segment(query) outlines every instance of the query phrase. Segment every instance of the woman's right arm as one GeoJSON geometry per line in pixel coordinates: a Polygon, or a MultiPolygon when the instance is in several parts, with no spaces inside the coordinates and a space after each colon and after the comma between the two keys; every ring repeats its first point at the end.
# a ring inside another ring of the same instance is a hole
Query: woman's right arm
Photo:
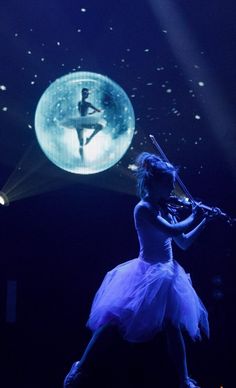
{"type": "Polygon", "coordinates": [[[188,217],[181,221],[176,223],[172,223],[168,221],[163,217],[159,214],[156,216],[152,210],[147,206],[140,206],[138,210],[138,212],[137,216],[140,217],[140,222],[142,219],[147,220],[152,223],[163,232],[167,234],[171,237],[175,237],[187,232],[190,231],[197,217],[197,206],[193,208],[192,212],[188,217]]]}
{"type": "Polygon", "coordinates": [[[190,230],[194,223],[197,217],[197,211],[194,210],[188,217],[183,220],[173,224],[169,222],[161,216],[159,214],[156,218],[156,223],[159,228],[164,232],[170,235],[170,237],[175,237],[181,235],[182,233],[186,233],[190,230]]]}

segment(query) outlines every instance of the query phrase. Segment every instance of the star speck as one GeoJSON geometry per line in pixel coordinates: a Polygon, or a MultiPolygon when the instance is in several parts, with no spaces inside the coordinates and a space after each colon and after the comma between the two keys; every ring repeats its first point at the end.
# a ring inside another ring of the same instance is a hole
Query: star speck
{"type": "Polygon", "coordinates": [[[137,170],[137,166],[134,164],[129,164],[128,167],[128,169],[132,171],[136,171],[137,170]]]}

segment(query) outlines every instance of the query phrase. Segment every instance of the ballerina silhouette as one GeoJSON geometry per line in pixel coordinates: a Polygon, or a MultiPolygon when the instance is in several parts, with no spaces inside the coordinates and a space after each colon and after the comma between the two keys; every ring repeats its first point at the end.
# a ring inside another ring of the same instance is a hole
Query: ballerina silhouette
{"type": "Polygon", "coordinates": [[[101,113],[101,110],[97,108],[91,103],[88,101],[86,101],[89,95],[89,89],[87,88],[83,88],[81,92],[82,95],[82,99],[78,102],[78,110],[80,114],[80,118],[78,118],[76,125],[76,129],[81,149],[83,146],[88,144],[97,133],[103,129],[104,125],[104,120],[98,120],[98,117],[88,117],[96,113],[101,113]],[[84,137],[83,130],[85,128],[93,129],[93,130],[92,134],[84,141],[84,137]]]}

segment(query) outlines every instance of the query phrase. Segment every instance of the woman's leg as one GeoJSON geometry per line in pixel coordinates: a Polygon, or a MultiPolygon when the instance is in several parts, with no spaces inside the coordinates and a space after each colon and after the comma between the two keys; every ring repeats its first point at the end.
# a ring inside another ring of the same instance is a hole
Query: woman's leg
{"type": "Polygon", "coordinates": [[[177,370],[181,384],[184,386],[184,382],[188,379],[188,373],[186,355],[186,350],[183,336],[181,331],[180,328],[173,326],[169,321],[166,325],[167,342],[168,348],[169,353],[177,370]]]}
{"type": "Polygon", "coordinates": [[[81,127],[76,127],[77,134],[80,147],[83,147],[84,143],[83,132],[83,128],[81,127]]]}
{"type": "Polygon", "coordinates": [[[82,159],[83,159],[84,153],[83,147],[84,145],[83,130],[84,129],[80,127],[76,127],[76,129],[79,145],[79,154],[81,158],[82,159]]]}
{"type": "Polygon", "coordinates": [[[102,326],[95,331],[84,352],[80,360],[80,365],[81,369],[86,370],[89,368],[90,363],[94,361],[101,351],[107,346],[110,339],[110,337],[113,333],[114,329],[114,326],[110,324],[107,324],[102,326]]]}
{"type": "Polygon", "coordinates": [[[95,125],[94,126],[94,131],[92,133],[87,139],[85,143],[86,146],[92,139],[95,135],[103,129],[103,126],[101,124],[97,124],[95,125]]]}
{"type": "Polygon", "coordinates": [[[70,371],[67,375],[64,381],[64,388],[76,387],[84,377],[89,370],[91,364],[95,362],[97,357],[99,357],[100,352],[105,348],[108,340],[109,342],[110,337],[114,330],[114,326],[110,324],[105,324],[95,331],[84,352],[80,360],[80,361],[75,362],[72,366],[70,371]]]}

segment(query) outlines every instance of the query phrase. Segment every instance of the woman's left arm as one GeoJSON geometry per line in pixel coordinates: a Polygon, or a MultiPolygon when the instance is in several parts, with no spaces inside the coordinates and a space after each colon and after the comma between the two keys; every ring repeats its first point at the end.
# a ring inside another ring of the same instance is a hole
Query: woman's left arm
{"type": "Polygon", "coordinates": [[[173,238],[173,239],[178,246],[182,249],[184,250],[188,249],[191,244],[195,241],[201,232],[205,227],[208,222],[207,218],[205,216],[200,223],[193,229],[191,231],[187,233],[183,233],[180,235],[173,238]]]}
{"type": "Polygon", "coordinates": [[[97,108],[90,103],[89,102],[89,107],[94,110],[88,114],[94,114],[96,112],[101,112],[101,110],[97,108]]]}
{"type": "MultiPolygon", "coordinates": [[[[173,238],[175,242],[180,248],[184,250],[188,249],[191,244],[195,241],[201,232],[209,222],[219,217],[221,212],[219,208],[214,208],[214,211],[210,212],[205,212],[202,219],[195,228],[190,231],[187,233],[182,233],[181,235],[174,237],[173,238]]],[[[172,216],[172,222],[175,223],[177,222],[176,218],[172,216]]]]}

